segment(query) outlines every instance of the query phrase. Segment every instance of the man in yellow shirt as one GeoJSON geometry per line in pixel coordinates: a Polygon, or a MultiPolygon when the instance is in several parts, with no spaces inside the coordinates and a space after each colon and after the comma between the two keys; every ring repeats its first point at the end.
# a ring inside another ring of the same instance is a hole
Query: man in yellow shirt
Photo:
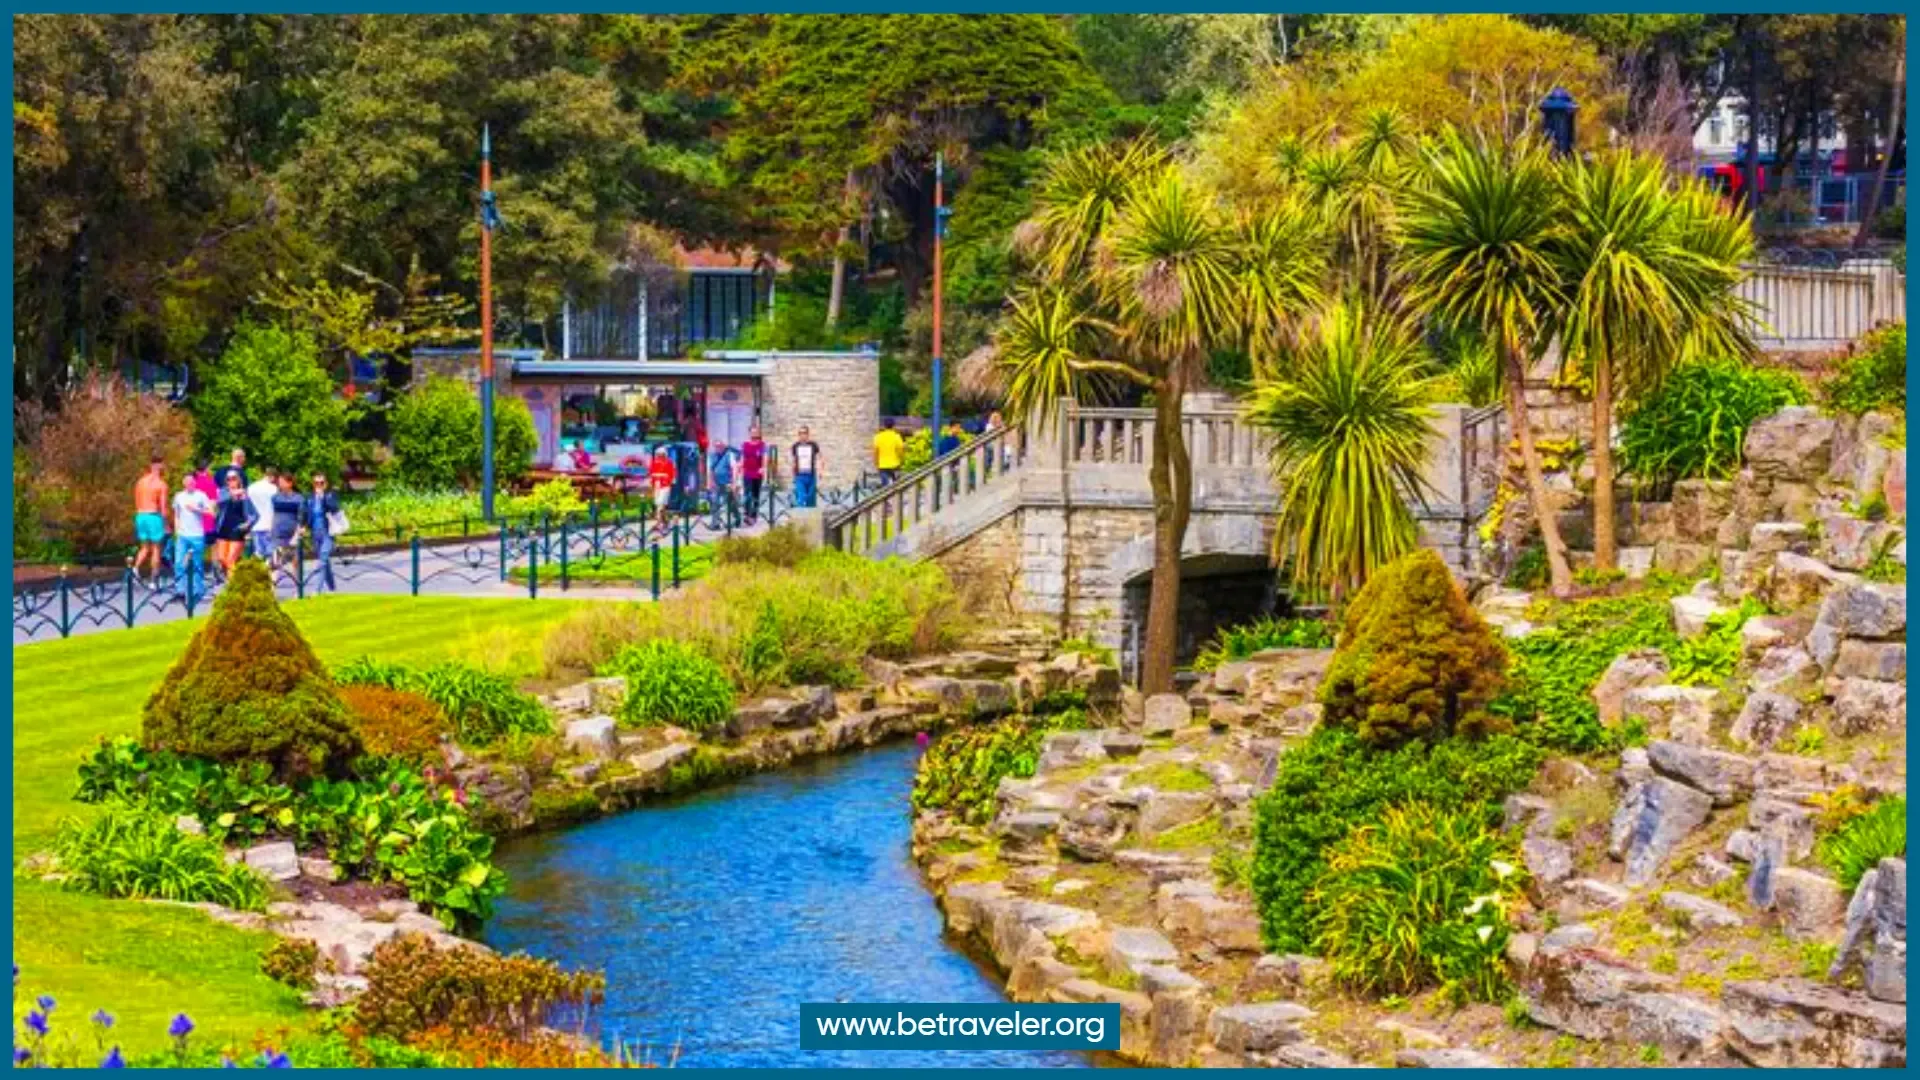
{"type": "Polygon", "coordinates": [[[890,485],[895,481],[904,461],[904,440],[894,428],[894,419],[887,418],[882,421],[882,430],[875,435],[873,442],[876,466],[883,485],[890,485]]]}

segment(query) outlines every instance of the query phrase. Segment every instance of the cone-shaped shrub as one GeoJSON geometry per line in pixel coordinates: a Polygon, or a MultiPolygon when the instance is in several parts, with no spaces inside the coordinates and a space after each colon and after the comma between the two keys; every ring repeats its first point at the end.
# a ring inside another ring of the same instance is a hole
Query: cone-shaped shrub
{"type": "Polygon", "coordinates": [[[1393,746],[1415,738],[1442,739],[1454,733],[1482,733],[1499,725],[1484,707],[1502,690],[1509,657],[1483,618],[1471,607],[1439,556],[1423,549],[1401,558],[1378,571],[1355,597],[1345,619],[1336,654],[1320,692],[1326,725],[1351,728],[1373,746],[1393,746]]]}
{"type": "Polygon", "coordinates": [[[249,560],[238,566],[204,625],[145,705],[142,738],[144,746],[226,762],[253,760],[269,762],[281,779],[337,772],[362,751],[346,707],[329,676],[289,616],[279,609],[265,565],[249,560]]]}

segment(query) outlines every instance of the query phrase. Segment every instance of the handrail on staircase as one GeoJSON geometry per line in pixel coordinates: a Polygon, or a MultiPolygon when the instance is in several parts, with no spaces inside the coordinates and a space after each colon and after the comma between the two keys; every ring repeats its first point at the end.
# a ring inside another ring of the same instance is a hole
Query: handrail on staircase
{"type": "Polygon", "coordinates": [[[939,513],[943,507],[1018,468],[1026,459],[1028,451],[1025,428],[1004,426],[989,431],[861,499],[826,522],[827,545],[848,551],[863,551],[888,540],[916,524],[939,513]]]}

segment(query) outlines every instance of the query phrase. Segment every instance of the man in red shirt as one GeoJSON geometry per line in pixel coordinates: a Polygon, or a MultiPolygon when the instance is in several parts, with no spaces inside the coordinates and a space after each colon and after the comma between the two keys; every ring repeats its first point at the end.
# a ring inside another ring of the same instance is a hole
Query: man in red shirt
{"type": "Polygon", "coordinates": [[[676,474],[675,466],[667,447],[663,444],[655,449],[648,472],[658,519],[658,529],[664,533],[667,526],[670,505],[676,474]]]}
{"type": "Polygon", "coordinates": [[[762,439],[760,427],[756,424],[751,427],[749,437],[740,447],[746,524],[751,525],[757,521],[757,509],[763,487],[767,457],[767,445],[762,439]]]}

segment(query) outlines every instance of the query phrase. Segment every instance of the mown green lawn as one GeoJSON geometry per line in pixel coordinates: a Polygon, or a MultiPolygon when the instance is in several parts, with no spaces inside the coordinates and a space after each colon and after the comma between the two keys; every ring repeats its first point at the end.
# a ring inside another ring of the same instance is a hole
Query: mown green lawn
{"type": "MultiPolygon", "coordinates": [[[[190,910],[79,894],[15,877],[14,960],[21,972],[14,1013],[16,1022],[37,994],[56,997],[55,1031],[79,1032],[94,1009],[104,1008],[119,1019],[112,1036],[130,1054],[161,1049],[170,1017],[185,1011],[198,1026],[194,1039],[249,1044],[256,1034],[303,1028],[311,1019],[296,995],[258,973],[258,956],[270,938],[224,926],[190,910]]],[[[95,811],[71,800],[76,764],[101,736],[138,733],[141,706],[203,619],[19,647],[14,650],[14,852],[15,862],[48,845],[63,818],[95,811]]],[[[544,631],[578,606],[576,601],[330,596],[285,605],[324,661],[333,666],[366,652],[401,661],[422,662],[454,657],[530,672],[544,631]]]]}
{"type": "MultiPolygon", "coordinates": [[[[618,584],[644,589],[651,586],[653,571],[653,557],[650,550],[605,555],[599,559],[577,558],[570,560],[567,568],[568,582],[594,582],[618,584]]],[[[714,565],[715,544],[703,542],[683,546],[680,550],[679,581],[684,584],[705,576],[714,565]]],[[[662,592],[672,588],[674,581],[672,553],[664,543],[660,551],[659,572],[662,592]]],[[[540,565],[540,583],[543,590],[560,588],[560,568],[557,562],[545,562],[540,565]]],[[[524,565],[515,565],[508,570],[511,581],[525,584],[528,572],[524,565]]]]}

